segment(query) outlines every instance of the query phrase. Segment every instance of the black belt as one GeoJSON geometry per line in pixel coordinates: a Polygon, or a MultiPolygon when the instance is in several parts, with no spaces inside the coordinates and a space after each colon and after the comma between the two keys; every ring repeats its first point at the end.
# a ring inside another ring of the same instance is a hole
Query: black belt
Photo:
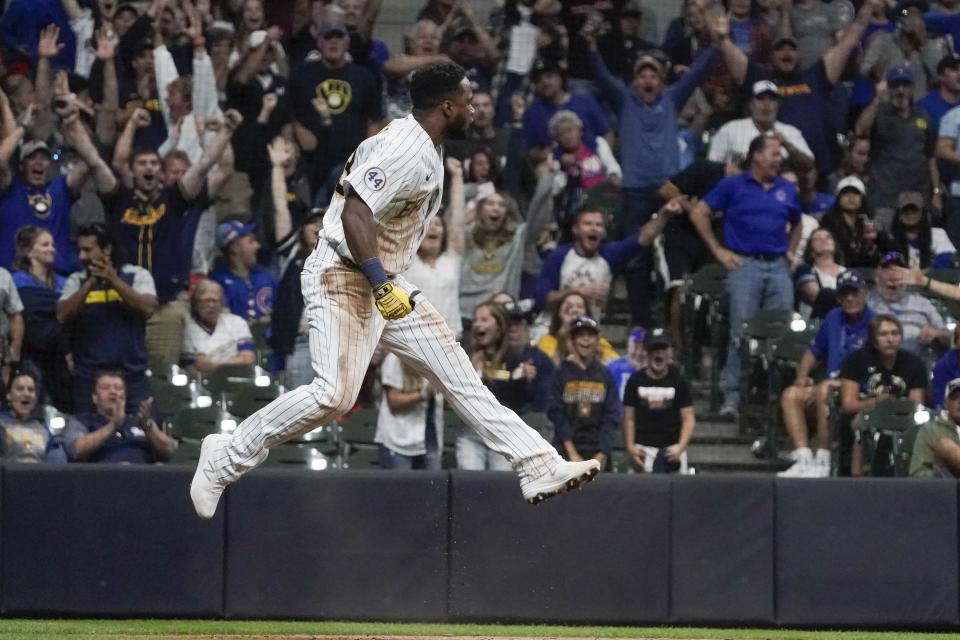
{"type": "Polygon", "coordinates": [[[773,262],[785,258],[784,253],[748,253],[746,254],[741,254],[745,256],[745,257],[762,261],[769,262],[773,262]]]}

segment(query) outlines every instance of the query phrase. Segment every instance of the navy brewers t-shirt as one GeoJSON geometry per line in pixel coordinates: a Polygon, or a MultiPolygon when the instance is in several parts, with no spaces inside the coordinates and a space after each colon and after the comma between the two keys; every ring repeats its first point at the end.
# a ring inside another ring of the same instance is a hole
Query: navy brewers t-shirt
{"type": "Polygon", "coordinates": [[[107,211],[107,219],[111,234],[121,249],[124,260],[148,270],[154,278],[159,303],[163,304],[173,299],[187,287],[189,277],[190,255],[183,255],[185,248],[184,233],[190,222],[189,214],[196,199],[187,199],[179,184],[159,189],[146,199],[141,198],[131,189],[120,186],[113,195],[104,198],[107,211]]]}
{"type": "Polygon", "coordinates": [[[324,171],[346,160],[355,149],[367,137],[369,121],[382,118],[382,110],[380,86],[368,68],[350,63],[337,68],[330,68],[318,59],[309,60],[295,69],[289,80],[289,104],[293,117],[317,136],[318,144],[315,153],[315,166],[324,171]],[[321,95],[329,107],[333,125],[325,128],[311,100],[321,95]]]}
{"type": "Polygon", "coordinates": [[[830,173],[834,167],[831,138],[835,133],[835,127],[831,125],[830,96],[834,86],[827,78],[826,69],[821,59],[808,68],[791,74],[776,74],[750,62],[743,88],[748,90],[759,80],[771,80],[777,85],[781,100],[777,117],[778,121],[792,125],[798,128],[814,154],[818,171],[825,174],[830,173]]]}

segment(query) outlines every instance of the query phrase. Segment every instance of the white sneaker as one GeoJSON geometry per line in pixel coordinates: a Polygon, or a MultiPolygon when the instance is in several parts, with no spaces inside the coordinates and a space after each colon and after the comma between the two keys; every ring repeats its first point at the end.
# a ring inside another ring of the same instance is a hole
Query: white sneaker
{"type": "Polygon", "coordinates": [[[789,456],[794,460],[794,464],[790,468],[777,473],[778,477],[814,477],[815,465],[811,450],[806,447],[795,449],[789,456]]]}
{"type": "Polygon", "coordinates": [[[524,499],[529,503],[535,505],[551,497],[578,487],[593,479],[600,472],[600,463],[596,459],[578,462],[564,461],[558,463],[553,471],[533,480],[522,488],[524,499]]]}
{"type": "Polygon", "coordinates": [[[777,473],[778,477],[792,478],[807,477],[811,477],[811,466],[802,461],[797,461],[792,466],[785,470],[777,473]]]}
{"type": "Polygon", "coordinates": [[[190,486],[190,496],[197,514],[201,519],[208,520],[214,516],[220,498],[227,484],[218,480],[215,467],[212,458],[213,453],[219,440],[228,436],[220,434],[212,434],[205,437],[201,444],[200,454],[197,467],[190,486]]]}
{"type": "Polygon", "coordinates": [[[831,469],[831,451],[828,449],[817,449],[815,457],[816,470],[818,471],[817,477],[830,477],[831,469]]]}

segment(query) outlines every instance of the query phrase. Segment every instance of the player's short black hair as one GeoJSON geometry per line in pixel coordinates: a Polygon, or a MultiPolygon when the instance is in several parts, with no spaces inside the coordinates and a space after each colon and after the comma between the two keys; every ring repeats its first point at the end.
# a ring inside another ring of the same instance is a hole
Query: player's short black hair
{"type": "Polygon", "coordinates": [[[413,107],[422,110],[429,109],[436,106],[459,90],[461,81],[465,78],[466,74],[464,68],[454,62],[444,62],[427,65],[416,70],[410,82],[410,94],[413,107]]]}

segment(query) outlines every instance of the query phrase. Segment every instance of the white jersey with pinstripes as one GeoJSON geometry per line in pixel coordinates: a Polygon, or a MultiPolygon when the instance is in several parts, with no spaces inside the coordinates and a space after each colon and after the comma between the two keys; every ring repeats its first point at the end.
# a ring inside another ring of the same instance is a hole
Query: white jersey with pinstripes
{"type": "Polygon", "coordinates": [[[341,218],[347,195],[353,193],[362,199],[372,211],[376,226],[379,257],[388,275],[397,275],[407,270],[424,236],[430,219],[438,210],[442,197],[443,167],[441,150],[412,115],[394,120],[374,136],[362,142],[348,160],[324,219],[324,228],[319,242],[333,246],[337,254],[355,263],[347,245],[341,218]]]}

